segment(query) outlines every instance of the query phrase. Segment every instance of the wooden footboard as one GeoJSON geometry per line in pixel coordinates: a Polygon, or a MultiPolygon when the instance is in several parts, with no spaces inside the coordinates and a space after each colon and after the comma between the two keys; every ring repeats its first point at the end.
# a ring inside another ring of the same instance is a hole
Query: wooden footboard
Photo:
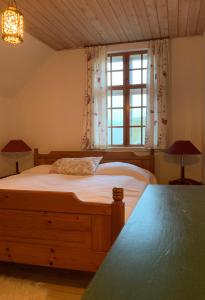
{"type": "Polygon", "coordinates": [[[74,193],[64,192],[35,191],[15,190],[0,190],[0,261],[12,262],[55,267],[89,271],[96,271],[124,224],[124,204],[122,201],[122,189],[114,189],[113,196],[114,200],[112,204],[101,204],[84,202],[79,200],[74,193]]]}

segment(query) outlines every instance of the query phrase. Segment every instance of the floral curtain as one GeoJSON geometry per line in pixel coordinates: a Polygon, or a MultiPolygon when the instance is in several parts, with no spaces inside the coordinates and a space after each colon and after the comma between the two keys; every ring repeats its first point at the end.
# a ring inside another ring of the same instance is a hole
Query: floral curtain
{"type": "Polygon", "coordinates": [[[87,63],[87,80],[85,96],[84,122],[82,144],[82,149],[103,149],[107,147],[107,92],[106,88],[107,84],[106,71],[106,46],[99,46],[97,47],[90,47],[86,49],[87,63]]]}
{"type": "Polygon", "coordinates": [[[167,146],[167,122],[168,124],[167,115],[167,110],[168,88],[168,66],[169,48],[168,39],[164,39],[162,40],[154,40],[150,42],[149,52],[148,73],[148,92],[147,115],[146,133],[145,142],[145,148],[165,149],[167,146]]]}

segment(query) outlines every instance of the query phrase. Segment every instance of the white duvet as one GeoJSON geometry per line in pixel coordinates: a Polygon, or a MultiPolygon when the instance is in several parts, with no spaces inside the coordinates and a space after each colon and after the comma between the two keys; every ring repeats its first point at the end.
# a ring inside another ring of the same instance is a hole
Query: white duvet
{"type": "Polygon", "coordinates": [[[83,176],[69,175],[40,173],[36,173],[27,171],[27,172],[21,174],[8,177],[0,180],[0,189],[34,190],[51,191],[55,191],[74,192],[81,201],[104,203],[112,203],[112,191],[113,187],[120,187],[124,188],[125,215],[125,219],[127,219],[136,205],[138,201],[140,196],[144,190],[147,184],[143,181],[137,179],[131,176],[113,175],[105,175],[83,176]]]}

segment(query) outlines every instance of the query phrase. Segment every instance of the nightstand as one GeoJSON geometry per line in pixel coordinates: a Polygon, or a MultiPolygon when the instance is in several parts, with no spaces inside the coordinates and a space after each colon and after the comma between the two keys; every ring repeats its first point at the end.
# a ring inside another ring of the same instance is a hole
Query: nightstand
{"type": "Polygon", "coordinates": [[[182,179],[178,179],[170,181],[169,182],[170,185],[202,185],[202,182],[199,182],[195,180],[187,178],[180,178],[182,179]]]}

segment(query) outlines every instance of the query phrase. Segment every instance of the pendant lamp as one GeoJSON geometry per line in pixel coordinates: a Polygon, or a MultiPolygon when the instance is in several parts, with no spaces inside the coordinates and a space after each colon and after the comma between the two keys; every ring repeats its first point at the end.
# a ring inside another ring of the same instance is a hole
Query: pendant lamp
{"type": "Polygon", "coordinates": [[[16,2],[17,1],[13,0],[8,2],[8,8],[5,9],[2,13],[2,39],[7,42],[13,44],[19,44],[23,42],[24,24],[24,18],[22,14],[17,8],[16,2]]]}

